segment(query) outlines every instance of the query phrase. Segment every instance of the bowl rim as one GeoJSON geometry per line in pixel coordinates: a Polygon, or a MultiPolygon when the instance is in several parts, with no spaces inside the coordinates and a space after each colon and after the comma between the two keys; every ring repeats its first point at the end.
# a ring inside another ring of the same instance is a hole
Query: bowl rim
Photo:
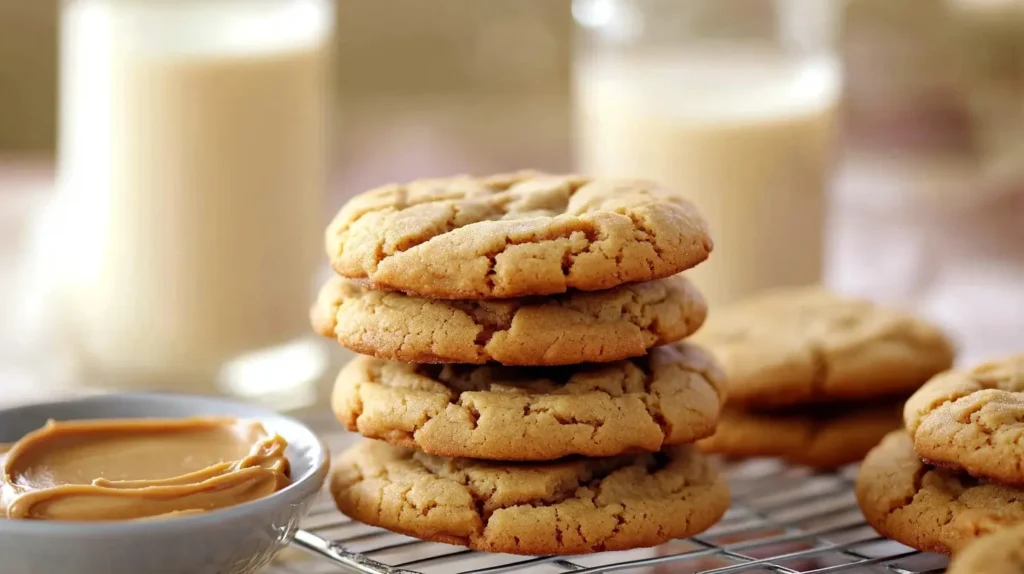
{"type": "Polygon", "coordinates": [[[239,418],[253,419],[272,427],[287,426],[311,440],[295,445],[311,449],[312,466],[301,476],[292,480],[288,486],[267,496],[240,504],[203,513],[161,519],[105,521],[27,520],[12,520],[0,518],[0,535],[21,533],[28,534],[71,534],[83,537],[96,537],[131,532],[160,530],[160,534],[193,529],[202,525],[270,513],[283,505],[296,505],[315,496],[321,489],[328,475],[330,455],[326,444],[309,426],[297,419],[259,406],[223,397],[166,392],[129,392],[125,393],[107,393],[31,403],[0,409],[0,419],[13,413],[58,405],[112,402],[152,402],[157,401],[201,403],[215,407],[219,405],[249,412],[245,415],[235,415],[239,418]]]}

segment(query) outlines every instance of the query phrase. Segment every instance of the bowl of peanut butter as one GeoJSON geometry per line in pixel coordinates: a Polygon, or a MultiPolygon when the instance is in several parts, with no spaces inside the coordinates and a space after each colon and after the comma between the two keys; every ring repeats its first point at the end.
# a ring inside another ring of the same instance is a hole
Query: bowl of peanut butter
{"type": "Polygon", "coordinates": [[[0,410],[0,572],[7,574],[58,572],[65,574],[173,573],[206,574],[239,574],[257,571],[292,539],[299,522],[325,481],[329,456],[325,446],[308,427],[293,419],[261,408],[216,398],[183,395],[139,393],[97,396],[0,410]]]}

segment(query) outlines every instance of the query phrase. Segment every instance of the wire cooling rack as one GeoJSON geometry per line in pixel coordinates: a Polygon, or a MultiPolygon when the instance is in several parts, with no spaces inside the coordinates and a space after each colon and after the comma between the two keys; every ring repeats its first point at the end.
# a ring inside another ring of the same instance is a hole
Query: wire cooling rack
{"type": "MultiPolygon", "coordinates": [[[[566,557],[550,556],[529,557],[475,552],[462,547],[425,542],[355,522],[340,514],[326,494],[314,505],[293,545],[272,565],[267,574],[325,574],[345,572],[372,574],[492,574],[511,572],[592,574],[610,572],[629,572],[653,574],[761,572],[784,573],[881,572],[892,574],[931,574],[945,571],[946,558],[920,552],[882,538],[865,524],[853,495],[853,467],[834,474],[822,474],[760,458],[726,466],[733,503],[723,520],[703,534],[650,549],[566,557]]],[[[353,435],[335,430],[337,424],[326,420],[308,421],[321,430],[333,453],[340,452],[357,440],[353,435]]]]}

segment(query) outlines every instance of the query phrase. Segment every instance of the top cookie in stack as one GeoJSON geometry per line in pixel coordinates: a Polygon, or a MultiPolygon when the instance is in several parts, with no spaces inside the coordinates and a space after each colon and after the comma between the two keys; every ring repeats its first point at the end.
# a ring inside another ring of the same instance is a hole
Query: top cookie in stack
{"type": "Polygon", "coordinates": [[[460,177],[422,180],[403,185],[388,185],[353,198],[338,214],[327,229],[327,250],[333,267],[341,277],[367,280],[372,288],[397,291],[438,299],[487,299],[563,293],[568,290],[593,291],[671,276],[706,260],[712,248],[705,223],[691,203],[648,181],[600,180],[574,176],[552,176],[532,171],[484,178],[460,177]]]}
{"type": "Polygon", "coordinates": [[[327,228],[327,250],[337,275],[324,286],[310,315],[316,331],[363,355],[348,363],[337,380],[331,405],[342,424],[373,440],[344,453],[336,462],[331,488],[341,510],[356,519],[422,538],[463,544],[479,549],[521,553],[573,553],[651,545],[701,531],[715,522],[729,505],[724,479],[688,444],[713,433],[725,397],[719,368],[702,349],[681,341],[702,326],[708,311],[703,296],[679,273],[707,259],[712,247],[704,220],[689,202],[651,182],[520,173],[480,178],[462,176],[386,186],[355,197],[327,228]]]}

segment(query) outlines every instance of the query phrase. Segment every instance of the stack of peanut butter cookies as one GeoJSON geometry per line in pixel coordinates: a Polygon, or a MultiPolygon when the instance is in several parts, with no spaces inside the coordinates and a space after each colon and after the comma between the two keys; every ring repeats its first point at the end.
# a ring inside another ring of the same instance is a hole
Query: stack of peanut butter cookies
{"type": "Polygon", "coordinates": [[[683,340],[700,328],[708,311],[702,295],[679,273],[707,259],[712,247],[704,221],[690,203],[650,182],[594,179],[527,172],[481,178],[463,176],[386,186],[357,196],[342,209],[327,230],[327,249],[337,276],[324,286],[311,314],[315,329],[360,354],[338,375],[331,405],[342,425],[369,438],[336,459],[330,489],[341,511],[355,519],[423,539],[459,544],[482,550],[523,554],[580,553],[648,546],[701,532],[719,519],[729,505],[724,477],[690,443],[713,434],[725,396],[720,371],[707,352],[683,340]]]}
{"type": "Polygon", "coordinates": [[[1019,544],[1024,518],[1024,354],[987,362],[970,369],[949,370],[933,378],[908,400],[903,413],[905,428],[890,434],[864,459],[857,481],[857,499],[868,522],[881,534],[915,548],[950,555],[964,550],[964,558],[957,560],[957,572],[1018,571],[1024,560],[1019,544]],[[989,569],[975,568],[988,558],[989,569]],[[998,548],[1016,542],[1017,548],[998,548]]]}
{"type": "Polygon", "coordinates": [[[821,469],[831,469],[860,460],[887,433],[900,426],[903,401],[933,375],[950,367],[955,353],[951,344],[939,329],[916,317],[863,300],[835,294],[817,286],[775,290],[712,312],[707,324],[693,339],[709,349],[724,369],[728,383],[729,403],[714,436],[698,442],[701,450],[739,457],[771,456],[821,469]]]}

